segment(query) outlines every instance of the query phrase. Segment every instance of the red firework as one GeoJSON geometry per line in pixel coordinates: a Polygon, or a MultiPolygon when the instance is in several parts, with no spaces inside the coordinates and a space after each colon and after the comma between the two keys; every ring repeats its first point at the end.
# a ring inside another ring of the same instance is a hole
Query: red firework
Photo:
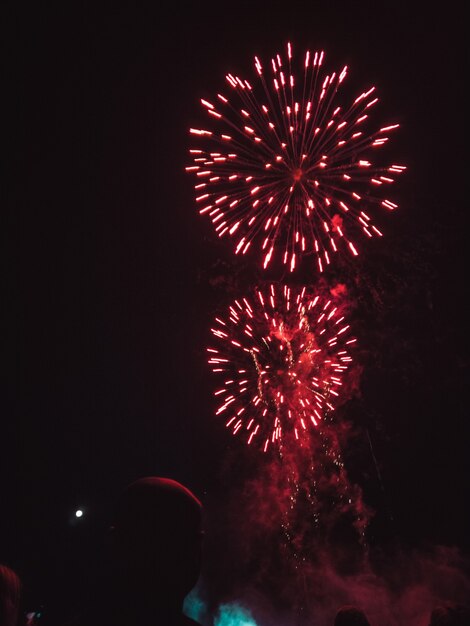
{"type": "Polygon", "coordinates": [[[255,56],[255,64],[258,80],[253,86],[249,81],[232,74],[225,76],[232,94],[218,93],[215,101],[200,100],[214,123],[208,129],[190,128],[191,135],[201,140],[199,147],[190,150],[193,164],[185,169],[197,176],[196,199],[201,213],[209,216],[219,237],[226,235],[235,237],[235,253],[244,255],[253,243],[262,249],[262,264],[265,269],[277,252],[292,272],[303,255],[314,254],[320,273],[331,261],[332,255],[345,246],[353,256],[358,254],[358,247],[352,238],[359,229],[370,238],[382,235],[367,210],[375,206],[388,211],[394,210],[398,205],[376,192],[395,182],[393,177],[406,169],[403,165],[374,166],[371,153],[389,140],[387,134],[397,128],[398,124],[386,125],[372,132],[367,131],[369,112],[378,101],[374,86],[363,92],[344,108],[337,104],[337,92],[347,73],[347,66],[340,72],[322,74],[324,52],[306,53],[298,79],[293,73],[292,48],[288,43],[286,62],[277,54],[270,64],[271,78],[266,79],[261,61],[255,56]]]}
{"type": "Polygon", "coordinates": [[[227,319],[217,317],[211,330],[217,344],[207,349],[212,370],[223,382],[214,394],[221,402],[215,414],[225,416],[226,427],[231,429],[234,435],[240,434],[250,445],[255,439],[265,452],[270,444],[279,443],[289,435],[298,440],[319,424],[341,399],[342,378],[353,362],[348,349],[357,341],[349,335],[350,328],[340,308],[331,300],[315,294],[306,288],[299,289],[271,284],[264,292],[258,289],[250,302],[247,298],[236,300],[229,308],[227,319]]]}

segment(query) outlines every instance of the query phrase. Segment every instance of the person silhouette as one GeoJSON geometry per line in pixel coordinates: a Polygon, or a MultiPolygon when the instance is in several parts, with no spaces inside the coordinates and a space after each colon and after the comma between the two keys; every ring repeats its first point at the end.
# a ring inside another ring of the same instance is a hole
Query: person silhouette
{"type": "Polygon", "coordinates": [[[99,591],[101,596],[86,621],[95,625],[108,626],[197,626],[196,622],[185,616],[182,611],[184,598],[195,585],[200,574],[202,547],[202,504],[191,491],[175,480],[159,477],[144,477],[131,484],[124,492],[119,500],[110,532],[106,583],[99,591]]]}
{"type": "Polygon", "coordinates": [[[470,623],[470,609],[463,605],[447,603],[447,604],[438,605],[433,610],[430,617],[429,626],[468,626],[470,623]]]}
{"type": "Polygon", "coordinates": [[[339,609],[335,617],[334,626],[370,626],[370,623],[367,618],[364,612],[356,607],[355,606],[345,605],[339,609]]]}
{"type": "Polygon", "coordinates": [[[21,599],[21,583],[17,574],[11,569],[5,565],[0,564],[0,626],[16,626],[19,619],[21,599]]]}

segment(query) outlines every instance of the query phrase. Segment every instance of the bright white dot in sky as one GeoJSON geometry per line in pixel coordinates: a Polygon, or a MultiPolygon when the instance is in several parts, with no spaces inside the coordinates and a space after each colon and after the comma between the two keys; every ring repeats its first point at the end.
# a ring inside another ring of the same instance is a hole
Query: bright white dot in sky
{"type": "Polygon", "coordinates": [[[83,516],[83,510],[79,509],[77,511],[76,509],[75,515],[78,519],[79,518],[83,516]]]}

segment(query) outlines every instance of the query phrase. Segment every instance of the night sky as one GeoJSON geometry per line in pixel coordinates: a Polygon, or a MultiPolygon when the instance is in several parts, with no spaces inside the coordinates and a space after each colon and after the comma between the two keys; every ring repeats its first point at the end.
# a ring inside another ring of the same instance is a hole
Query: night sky
{"type": "Polygon", "coordinates": [[[451,1],[439,7],[347,2],[227,3],[168,3],[168,15],[156,6],[98,9],[91,3],[68,3],[56,9],[21,4],[7,12],[3,21],[7,76],[2,91],[9,113],[2,115],[7,136],[4,143],[4,295],[3,358],[7,372],[0,432],[0,561],[15,567],[35,590],[35,603],[89,535],[105,526],[115,497],[127,483],[143,475],[165,475],[184,482],[204,500],[223,492],[230,480],[223,459],[234,456],[239,445],[213,416],[212,382],[205,355],[212,315],[233,295],[262,277],[252,258],[239,262],[196,210],[187,166],[188,128],[203,119],[198,101],[219,89],[228,70],[251,75],[253,55],[268,59],[292,40],[296,51],[325,48],[330,67],[350,66],[349,82],[361,89],[375,83],[382,103],[376,119],[402,124],[390,152],[409,169],[393,190],[401,208],[387,220],[384,240],[365,242],[355,272],[351,294],[358,298],[357,321],[363,352],[361,394],[348,407],[359,432],[351,472],[364,486],[386,527],[406,546],[448,545],[469,553],[468,483],[469,457],[467,317],[468,313],[468,202],[465,190],[465,89],[466,58],[463,10],[451,1]],[[368,428],[380,474],[379,478],[364,433],[368,428]],[[73,520],[76,508],[86,510],[82,523],[73,520]]]}

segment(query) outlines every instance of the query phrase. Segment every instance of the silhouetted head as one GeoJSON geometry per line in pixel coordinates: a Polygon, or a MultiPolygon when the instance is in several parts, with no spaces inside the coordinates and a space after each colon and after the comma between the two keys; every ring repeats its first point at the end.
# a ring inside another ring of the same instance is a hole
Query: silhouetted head
{"type": "Polygon", "coordinates": [[[18,621],[20,607],[21,585],[20,580],[16,573],[5,565],[0,565],[0,626],[15,626],[18,621]]]}
{"type": "Polygon", "coordinates": [[[201,503],[187,488],[174,480],[156,477],[148,477],[136,481],[125,490],[118,504],[113,526],[113,554],[116,571],[121,586],[125,588],[126,594],[142,603],[152,603],[159,605],[178,606],[196,583],[199,575],[201,562],[201,503]]]}
{"type": "Polygon", "coordinates": [[[335,618],[334,626],[370,626],[370,623],[367,618],[364,612],[356,607],[352,606],[342,606],[338,611],[335,618]]]}
{"type": "Polygon", "coordinates": [[[470,622],[470,611],[467,607],[459,605],[446,604],[435,607],[431,614],[429,626],[467,626],[470,622]]]}

